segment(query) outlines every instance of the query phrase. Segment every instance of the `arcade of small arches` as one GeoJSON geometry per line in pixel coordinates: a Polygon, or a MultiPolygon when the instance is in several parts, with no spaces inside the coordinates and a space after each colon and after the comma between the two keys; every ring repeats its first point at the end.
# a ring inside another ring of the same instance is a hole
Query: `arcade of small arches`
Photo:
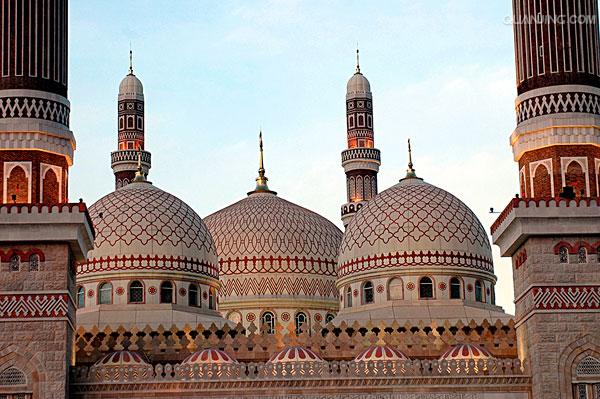
{"type": "Polygon", "coordinates": [[[596,262],[600,263],[600,242],[592,244],[585,242],[579,242],[572,244],[562,241],[555,245],[554,250],[554,254],[558,256],[559,263],[581,263],[596,262]]]}
{"type": "Polygon", "coordinates": [[[42,263],[45,259],[44,253],[40,250],[36,248],[33,248],[27,251],[15,250],[8,251],[7,253],[0,252],[0,261],[3,265],[5,263],[9,266],[6,268],[2,267],[2,270],[6,270],[10,272],[29,271],[40,271],[42,263]]]}
{"type": "Polygon", "coordinates": [[[64,202],[63,194],[63,190],[66,180],[66,170],[59,166],[50,164],[42,163],[39,164],[39,173],[34,174],[32,171],[33,166],[31,161],[3,162],[2,187],[2,199],[3,203],[40,203],[51,204],[64,202]]]}
{"type": "Polygon", "coordinates": [[[566,186],[572,189],[574,197],[590,197],[600,194],[600,158],[589,158],[584,156],[582,157],[566,157],[539,159],[536,158],[530,162],[522,164],[519,174],[520,186],[520,194],[524,197],[547,198],[559,196],[566,186]]]}
{"type": "Polygon", "coordinates": [[[88,282],[77,287],[77,306],[80,310],[90,306],[121,304],[131,305],[148,304],[181,304],[196,308],[206,308],[210,310],[216,310],[218,301],[216,288],[202,283],[196,282],[166,280],[134,279],[127,281],[120,280],[112,281],[88,282]]]}
{"type": "Polygon", "coordinates": [[[397,276],[354,282],[343,286],[340,292],[340,307],[346,308],[400,300],[420,300],[451,299],[471,301],[495,305],[495,294],[494,283],[487,279],[475,277],[439,276],[425,275],[427,276],[397,276]]]}
{"type": "MultiPolygon", "coordinates": [[[[276,311],[272,309],[260,311],[259,316],[258,325],[260,330],[268,334],[273,334],[276,332],[275,328],[277,323],[281,323],[286,324],[293,320],[294,331],[297,335],[301,334],[304,330],[308,331],[312,328],[311,321],[311,314],[309,310],[303,309],[291,310],[285,309],[276,311]]],[[[242,323],[244,319],[241,311],[237,310],[233,310],[226,314],[226,319],[237,324],[242,323]]],[[[313,318],[317,322],[326,324],[332,322],[336,315],[332,312],[325,314],[324,318],[320,313],[314,313],[313,318]]],[[[255,322],[256,315],[252,312],[244,312],[246,315],[245,320],[249,322],[255,322]]]]}

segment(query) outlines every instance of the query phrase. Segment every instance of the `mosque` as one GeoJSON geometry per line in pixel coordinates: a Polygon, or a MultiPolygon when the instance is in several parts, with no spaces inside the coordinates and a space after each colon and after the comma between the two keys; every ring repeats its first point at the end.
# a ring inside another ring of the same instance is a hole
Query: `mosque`
{"type": "Polygon", "coordinates": [[[346,179],[346,200],[340,208],[344,231],[319,214],[284,199],[267,180],[261,131],[258,146],[258,175],[249,192],[239,192],[240,200],[204,217],[151,179],[152,156],[145,146],[145,109],[143,85],[131,64],[119,87],[117,102],[117,147],[110,155],[115,188],[88,207],[83,201],[70,203],[68,178],[76,147],[75,134],[69,129],[68,72],[68,0],[21,1],[0,0],[3,25],[0,89],[0,269],[0,399],[61,398],[274,398],[523,399],[536,398],[600,399],[600,71],[598,4],[592,0],[555,0],[552,6],[537,0],[513,0],[517,98],[515,103],[516,125],[509,141],[518,170],[520,189],[488,231],[503,256],[512,258],[516,315],[507,314],[496,302],[495,277],[489,233],[470,208],[454,195],[431,184],[415,170],[408,142],[408,167],[393,186],[380,190],[377,179],[382,153],[375,147],[374,96],[358,59],[345,91],[347,148],[340,155],[346,179]],[[542,25],[535,15],[549,15],[542,25]]]}

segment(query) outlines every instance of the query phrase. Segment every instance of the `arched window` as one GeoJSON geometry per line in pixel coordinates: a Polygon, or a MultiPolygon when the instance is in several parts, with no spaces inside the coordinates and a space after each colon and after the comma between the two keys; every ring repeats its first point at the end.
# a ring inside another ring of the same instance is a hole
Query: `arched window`
{"type": "Polygon", "coordinates": [[[374,302],[374,294],[373,283],[369,281],[367,281],[363,286],[363,303],[365,304],[369,304],[374,302]]]}
{"type": "Polygon", "coordinates": [[[475,282],[475,298],[477,302],[484,302],[484,295],[483,288],[484,290],[482,283],[478,280],[476,281],[475,282]]]}
{"type": "Polygon", "coordinates": [[[600,263],[600,246],[597,250],[597,262],[600,263]]]}
{"type": "Polygon", "coordinates": [[[578,263],[587,263],[587,251],[585,247],[580,247],[578,250],[578,263]]]}
{"type": "Polygon", "coordinates": [[[19,271],[20,269],[20,257],[17,255],[15,254],[10,257],[9,266],[9,270],[12,272],[19,271]]]}
{"type": "Polygon", "coordinates": [[[420,299],[429,299],[433,298],[433,283],[430,277],[422,277],[419,283],[419,293],[420,299]]]}
{"type": "Polygon", "coordinates": [[[362,115],[358,115],[358,127],[364,127],[365,123],[364,125],[364,116],[362,115]]]}
{"type": "Polygon", "coordinates": [[[112,304],[112,284],[108,282],[99,285],[98,292],[98,303],[101,304],[112,304]]]}
{"type": "Polygon", "coordinates": [[[493,285],[491,285],[491,304],[495,305],[496,304],[495,291],[495,286],[493,285]]]}
{"type": "Polygon", "coordinates": [[[199,293],[198,286],[195,284],[191,284],[189,285],[188,294],[188,305],[194,307],[198,307],[199,303],[199,293]]]}
{"type": "Polygon", "coordinates": [[[265,329],[266,333],[270,334],[274,334],[275,330],[275,318],[272,312],[264,312],[261,317],[261,330],[265,329]]]}
{"type": "Polygon", "coordinates": [[[389,299],[392,300],[398,300],[403,299],[403,283],[401,279],[399,278],[392,278],[389,282],[388,287],[389,299]]]}
{"type": "Polygon", "coordinates": [[[306,323],[307,323],[307,318],[306,314],[302,312],[298,312],[295,316],[295,330],[297,335],[299,335],[302,331],[302,325],[306,323]]]}
{"type": "Polygon", "coordinates": [[[29,258],[29,270],[32,271],[39,271],[39,266],[40,258],[38,254],[32,254],[29,258]]]}
{"type": "Polygon", "coordinates": [[[144,289],[143,284],[139,281],[135,281],[131,282],[129,288],[129,303],[143,303],[144,301],[144,289]]]}
{"type": "Polygon", "coordinates": [[[352,289],[349,285],[346,289],[346,307],[352,307],[352,289]]]}
{"type": "Polygon", "coordinates": [[[569,259],[569,256],[567,247],[564,246],[559,248],[559,262],[562,263],[568,263],[569,259]]]}
{"type": "Polygon", "coordinates": [[[325,323],[327,324],[331,322],[332,322],[335,317],[336,316],[330,313],[328,313],[325,318],[325,323]]]}
{"type": "Polygon", "coordinates": [[[216,291],[214,287],[210,287],[209,290],[209,299],[208,297],[209,302],[208,305],[209,309],[214,310],[216,310],[216,291]]]}
{"type": "MultiPolygon", "coordinates": [[[[8,386],[25,385],[27,384],[27,380],[25,375],[22,371],[15,367],[10,367],[0,372],[0,386],[8,386]]],[[[19,395],[15,395],[14,398],[20,397],[19,395]]]]}
{"type": "Polygon", "coordinates": [[[579,399],[599,398],[598,394],[600,393],[600,361],[596,358],[592,356],[587,356],[579,362],[576,368],[575,376],[573,378],[574,398],[579,399]]]}
{"type": "Polygon", "coordinates": [[[81,286],[77,288],[77,307],[80,308],[84,308],[85,306],[85,288],[81,286]]]}
{"type": "Polygon", "coordinates": [[[173,303],[173,285],[170,281],[166,281],[161,283],[160,288],[160,303],[164,304],[168,304],[173,303]]]}
{"type": "Polygon", "coordinates": [[[458,278],[454,277],[450,279],[450,299],[461,299],[462,297],[462,287],[461,282],[458,278]]]}

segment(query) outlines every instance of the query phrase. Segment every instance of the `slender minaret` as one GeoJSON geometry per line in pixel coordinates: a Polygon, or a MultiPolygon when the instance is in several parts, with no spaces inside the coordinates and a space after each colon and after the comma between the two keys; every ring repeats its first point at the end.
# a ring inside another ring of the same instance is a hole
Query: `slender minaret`
{"type": "Polygon", "coordinates": [[[516,102],[517,126],[510,139],[515,160],[519,166],[520,195],[513,199],[492,226],[492,235],[503,256],[512,257],[515,301],[515,319],[519,356],[529,368],[532,378],[532,397],[548,399],[559,398],[598,398],[600,383],[600,269],[600,56],[597,0],[563,0],[559,1],[513,0],[516,71],[518,96],[516,102]]]}
{"type": "Polygon", "coordinates": [[[119,87],[118,102],[118,150],[111,153],[111,164],[115,177],[115,188],[117,189],[126,185],[134,179],[138,166],[138,160],[139,152],[141,152],[141,163],[143,172],[146,176],[151,166],[151,156],[150,152],[144,150],[144,101],[143,86],[140,80],[134,75],[133,68],[132,51],[130,50],[130,57],[129,72],[121,82],[119,87]]]}
{"type": "Polygon", "coordinates": [[[380,151],[374,147],[374,128],[372,95],[369,82],[360,70],[359,49],[355,52],[357,57],[356,72],[347,83],[346,106],[347,140],[348,149],[342,152],[342,165],[346,174],[347,196],[347,202],[341,208],[342,224],[346,227],[356,212],[369,200],[377,194],[377,175],[380,164],[380,151]]]}
{"type": "Polygon", "coordinates": [[[0,74],[0,191],[1,203],[62,203],[68,200],[68,168],[72,165],[76,139],[69,128],[70,103],[67,99],[67,87],[68,67],[67,56],[68,42],[67,27],[68,17],[66,0],[54,0],[26,2],[2,0],[1,5],[2,24],[0,74]]]}

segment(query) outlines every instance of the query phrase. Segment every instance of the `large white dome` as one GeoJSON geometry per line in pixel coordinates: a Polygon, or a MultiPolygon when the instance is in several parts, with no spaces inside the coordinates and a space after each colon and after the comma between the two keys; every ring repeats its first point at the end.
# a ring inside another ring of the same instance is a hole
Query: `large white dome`
{"type": "MultiPolygon", "coordinates": [[[[176,197],[146,182],[134,182],[103,197],[90,207],[90,213],[96,232],[94,248],[88,255],[89,268],[98,258],[117,257],[151,259],[155,258],[179,260],[179,262],[169,262],[177,271],[203,274],[218,279],[216,247],[205,224],[192,208],[176,197]]],[[[149,261],[139,266],[139,270],[164,269],[164,262],[149,261]]],[[[81,265],[80,273],[86,274],[85,265],[81,265]]],[[[128,262],[123,262],[122,268],[128,268],[128,262]]]]}
{"type": "Polygon", "coordinates": [[[492,253],[486,232],[475,214],[461,201],[450,193],[416,178],[408,178],[382,192],[371,200],[357,213],[348,226],[341,245],[338,263],[338,276],[342,278],[380,270],[402,269],[418,267],[453,267],[476,270],[493,274],[492,253]]]}

